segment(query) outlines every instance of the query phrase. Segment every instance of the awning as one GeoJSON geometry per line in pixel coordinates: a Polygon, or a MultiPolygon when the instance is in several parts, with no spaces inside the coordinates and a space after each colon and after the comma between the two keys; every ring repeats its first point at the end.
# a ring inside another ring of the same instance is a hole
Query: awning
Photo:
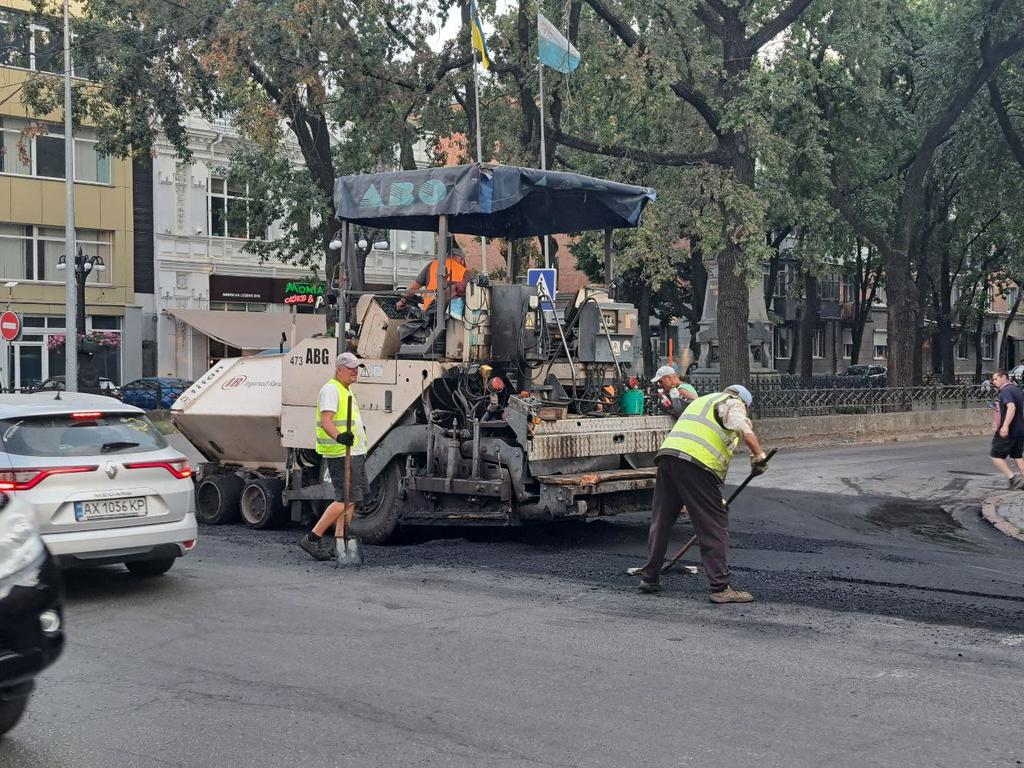
{"type": "Polygon", "coordinates": [[[448,232],[511,239],[594,230],[638,227],[644,207],[656,198],[655,190],[576,174],[493,164],[466,165],[340,177],[335,182],[335,208],[339,219],[383,229],[437,231],[439,215],[448,215],[448,232]]]}
{"type": "MultiPolygon", "coordinates": [[[[265,312],[241,312],[168,309],[169,314],[213,339],[245,351],[278,349],[284,332],[286,346],[290,347],[292,336],[292,317],[291,313],[265,312]]],[[[295,341],[324,333],[326,326],[324,315],[295,314],[295,341]]]]}

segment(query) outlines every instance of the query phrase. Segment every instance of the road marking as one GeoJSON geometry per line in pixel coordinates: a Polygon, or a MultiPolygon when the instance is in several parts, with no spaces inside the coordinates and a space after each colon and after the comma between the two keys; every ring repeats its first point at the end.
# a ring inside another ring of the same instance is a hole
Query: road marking
{"type": "Polygon", "coordinates": [[[971,565],[969,567],[976,569],[1013,577],[1015,582],[1015,583],[1024,584],[1024,580],[1020,579],[1018,574],[979,566],[971,565]]]}

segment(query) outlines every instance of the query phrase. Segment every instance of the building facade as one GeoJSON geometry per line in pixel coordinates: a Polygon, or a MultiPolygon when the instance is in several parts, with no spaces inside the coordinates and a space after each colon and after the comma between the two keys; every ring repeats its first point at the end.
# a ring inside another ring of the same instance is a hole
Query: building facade
{"type": "MultiPolygon", "coordinates": [[[[0,3],[0,303],[20,316],[23,331],[14,342],[1,342],[0,379],[5,389],[28,389],[51,377],[65,374],[65,271],[58,268],[65,253],[65,166],[63,113],[30,114],[21,98],[26,81],[41,71],[59,78],[63,73],[63,36],[31,21],[32,0],[5,0],[0,3]]],[[[86,331],[102,342],[94,358],[100,375],[118,383],[140,376],[141,313],[133,298],[133,261],[132,170],[130,162],[97,154],[95,130],[85,125],[74,133],[75,219],[77,247],[104,267],[91,271],[86,280],[86,331]]]]}

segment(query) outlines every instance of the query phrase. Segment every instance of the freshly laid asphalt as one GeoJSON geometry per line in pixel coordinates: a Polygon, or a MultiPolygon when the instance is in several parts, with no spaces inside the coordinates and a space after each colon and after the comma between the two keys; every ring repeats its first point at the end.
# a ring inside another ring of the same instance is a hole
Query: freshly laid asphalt
{"type": "MultiPolygon", "coordinates": [[[[982,499],[1004,488],[986,457],[986,440],[968,439],[782,452],[732,506],[734,582],[759,598],[751,605],[711,606],[703,575],[666,577],[661,595],[640,596],[624,569],[643,560],[647,516],[514,529],[418,529],[404,532],[396,545],[368,548],[369,564],[356,573],[313,562],[295,546],[300,530],[257,532],[234,526],[202,529],[200,547],[163,578],[139,582],[117,567],[68,574],[68,649],[59,663],[44,674],[27,717],[0,745],[0,768],[107,768],[111,766],[609,766],[1016,766],[1024,764],[1024,543],[1002,535],[979,516],[982,499]]],[[[673,548],[687,539],[690,527],[679,524],[673,548]]],[[[730,481],[741,480],[746,468],[740,459],[730,481]]]]}

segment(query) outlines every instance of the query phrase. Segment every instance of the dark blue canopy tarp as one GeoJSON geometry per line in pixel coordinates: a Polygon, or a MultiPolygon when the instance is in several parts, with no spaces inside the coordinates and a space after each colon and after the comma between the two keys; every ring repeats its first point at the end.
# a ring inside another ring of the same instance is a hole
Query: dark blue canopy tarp
{"type": "Polygon", "coordinates": [[[467,165],[341,177],[335,182],[335,205],[338,218],[377,228],[438,231],[438,216],[448,215],[448,232],[510,239],[593,230],[637,227],[646,204],[656,198],[654,189],[617,183],[576,174],[492,164],[467,165]]]}

